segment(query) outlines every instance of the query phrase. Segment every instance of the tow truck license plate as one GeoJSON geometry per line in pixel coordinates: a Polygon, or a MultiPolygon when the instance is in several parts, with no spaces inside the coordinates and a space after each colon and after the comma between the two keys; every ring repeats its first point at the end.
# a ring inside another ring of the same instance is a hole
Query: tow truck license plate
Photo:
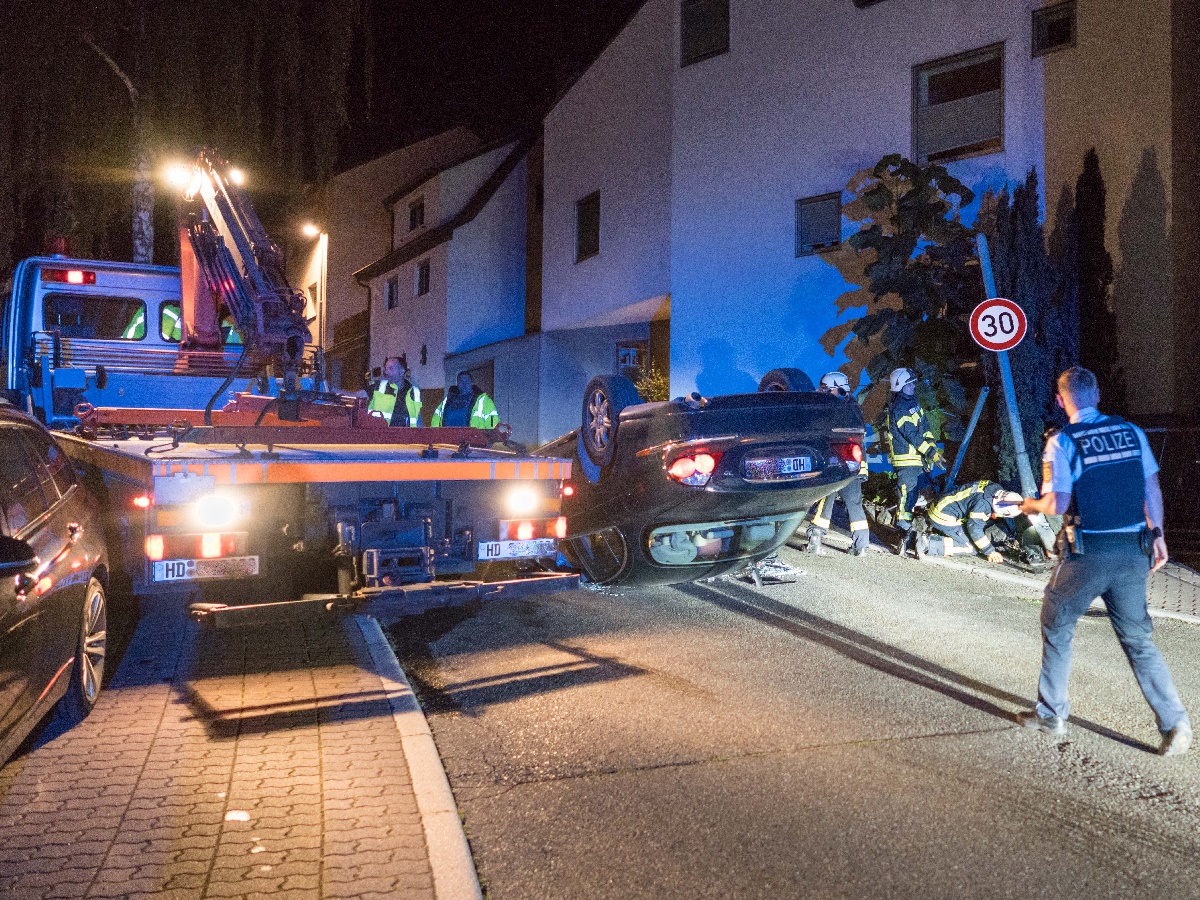
{"type": "Polygon", "coordinates": [[[504,559],[553,557],[557,554],[556,541],[552,538],[519,541],[506,541],[478,542],[478,559],[483,561],[504,559]]]}
{"type": "Polygon", "coordinates": [[[744,462],[745,475],[747,479],[756,480],[773,480],[789,478],[812,472],[812,458],[808,456],[794,456],[790,457],[774,457],[749,459],[744,462]]]}
{"type": "Polygon", "coordinates": [[[212,559],[178,559],[158,561],[153,563],[152,579],[156,582],[180,581],[216,578],[233,578],[257,575],[259,571],[259,556],[247,556],[212,559]]]}

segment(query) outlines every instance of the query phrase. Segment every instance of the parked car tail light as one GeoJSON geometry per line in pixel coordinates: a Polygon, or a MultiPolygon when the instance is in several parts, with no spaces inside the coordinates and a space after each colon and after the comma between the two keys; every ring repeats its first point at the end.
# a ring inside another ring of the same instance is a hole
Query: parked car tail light
{"type": "Polygon", "coordinates": [[[147,535],[145,542],[145,552],[148,559],[152,561],[159,561],[164,559],[165,547],[164,535],[147,535]]]}
{"type": "Polygon", "coordinates": [[[702,486],[708,483],[720,460],[722,453],[715,451],[701,451],[678,457],[668,465],[667,470],[669,477],[683,484],[693,486],[702,486]]]}
{"type": "Polygon", "coordinates": [[[836,458],[830,462],[843,462],[852,473],[858,473],[864,456],[862,444],[851,441],[835,443],[832,445],[836,458]]]}

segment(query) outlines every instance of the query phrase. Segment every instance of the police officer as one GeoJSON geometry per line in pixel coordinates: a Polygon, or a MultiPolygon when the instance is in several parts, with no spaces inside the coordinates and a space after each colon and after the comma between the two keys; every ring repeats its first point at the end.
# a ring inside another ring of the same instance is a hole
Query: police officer
{"type": "Polygon", "coordinates": [[[383,377],[370,386],[368,409],[372,413],[378,413],[392,426],[421,427],[420,418],[422,403],[419,389],[411,381],[411,374],[406,362],[406,353],[398,357],[390,357],[384,362],[383,377]],[[403,405],[398,401],[403,397],[403,405]]]}
{"type": "Polygon", "coordinates": [[[917,538],[918,558],[926,555],[941,556],[981,553],[992,563],[1001,563],[1004,559],[991,542],[984,530],[988,521],[995,517],[1011,518],[1019,513],[1022,497],[1017,493],[1005,490],[1000,484],[986,480],[981,480],[947,493],[936,501],[928,513],[929,520],[938,535],[932,538],[919,534],[917,538]]]}
{"type": "Polygon", "coordinates": [[[928,424],[925,412],[915,398],[916,376],[910,369],[902,367],[892,371],[889,378],[891,395],[885,418],[883,437],[891,464],[896,474],[899,494],[897,527],[905,534],[898,551],[902,554],[915,534],[912,530],[913,512],[918,496],[918,487],[922,473],[942,465],[944,460],[928,424]]]}
{"type": "Polygon", "coordinates": [[[492,400],[487,394],[475,386],[469,373],[461,372],[457,377],[457,384],[451,387],[433,414],[431,421],[432,427],[451,426],[463,427],[468,426],[483,429],[492,429],[498,426],[498,413],[492,400]]]}
{"type": "MultiPolygon", "coordinates": [[[[868,477],[867,460],[865,455],[861,462],[858,476],[839,491],[823,498],[817,503],[807,535],[808,541],[806,551],[812,554],[820,554],[823,539],[830,525],[831,510],[835,501],[840,498],[846,507],[852,539],[850,554],[855,557],[866,554],[870,539],[868,526],[863,507],[861,483],[868,477]]],[[[831,371],[822,376],[818,388],[819,392],[830,394],[852,402],[848,377],[840,371],[831,371]]]]}
{"type": "Polygon", "coordinates": [[[1041,614],[1043,653],[1036,707],[1017,716],[1022,725],[1054,735],[1066,733],[1069,710],[1067,690],[1075,622],[1098,595],[1104,600],[1114,629],[1144,695],[1153,710],[1163,739],[1158,754],[1168,756],[1186,753],[1192,737],[1190,722],[1164,661],[1152,639],[1152,625],[1147,608],[1146,584],[1149,571],[1161,569],[1169,557],[1162,532],[1163,502],[1156,464],[1142,429],[1119,418],[1098,413],[1099,392],[1093,372],[1074,366],[1058,377],[1057,400],[1071,422],[1048,440],[1043,456],[1042,498],[1023,500],[1022,512],[1065,515],[1060,541],[1060,559],[1045,591],[1041,614]]]}

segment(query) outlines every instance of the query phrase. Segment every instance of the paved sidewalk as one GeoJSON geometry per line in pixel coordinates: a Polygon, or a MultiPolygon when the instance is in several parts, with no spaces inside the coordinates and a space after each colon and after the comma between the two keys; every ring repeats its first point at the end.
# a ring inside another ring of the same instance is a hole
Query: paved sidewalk
{"type": "Polygon", "coordinates": [[[268,898],[288,900],[479,897],[479,891],[452,801],[439,764],[432,773],[421,737],[424,719],[374,621],[349,618],[258,630],[212,632],[186,620],[182,603],[149,603],[118,672],[97,708],[82,725],[62,735],[44,734],[35,749],[0,775],[0,829],[0,897],[10,900],[33,898],[268,898]],[[426,782],[413,787],[410,757],[426,782]]]}

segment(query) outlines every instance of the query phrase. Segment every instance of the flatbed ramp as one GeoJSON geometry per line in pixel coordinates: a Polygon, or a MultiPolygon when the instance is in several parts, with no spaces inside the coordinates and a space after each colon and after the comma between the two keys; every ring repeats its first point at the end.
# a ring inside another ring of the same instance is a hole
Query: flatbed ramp
{"type": "MultiPolygon", "coordinates": [[[[187,620],[182,601],[148,604],[116,675],[92,715],[79,726],[58,736],[50,726],[32,750],[0,771],[0,896],[10,900],[53,898],[289,898],[431,898],[444,895],[448,875],[431,862],[425,828],[394,715],[395,683],[380,677],[358,619],[351,617],[229,632],[205,629],[187,620]]],[[[448,873],[469,889],[475,884],[472,871],[448,873]]]]}

